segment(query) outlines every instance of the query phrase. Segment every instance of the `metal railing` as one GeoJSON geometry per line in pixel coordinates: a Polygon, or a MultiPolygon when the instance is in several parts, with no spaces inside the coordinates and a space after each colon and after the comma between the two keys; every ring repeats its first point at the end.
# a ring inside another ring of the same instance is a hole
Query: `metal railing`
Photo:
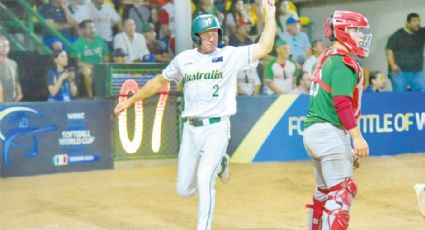
{"type": "Polygon", "coordinates": [[[46,20],[29,2],[28,0],[18,0],[14,1],[8,1],[14,3],[21,7],[25,11],[24,14],[26,18],[23,20],[16,15],[3,3],[5,1],[0,2],[0,14],[2,14],[2,20],[0,20],[0,34],[2,34],[9,39],[13,48],[19,50],[26,50],[25,47],[28,49],[28,45],[23,44],[21,40],[17,39],[8,29],[11,23],[24,33],[26,37],[25,38],[29,39],[31,44],[30,48],[36,47],[40,49],[42,53],[50,54],[52,52],[51,48],[45,45],[42,40],[37,35],[35,31],[34,21],[36,20],[38,24],[44,30],[61,42],[68,50],[72,52],[73,48],[72,43],[55,28],[50,24],[46,20]]]}

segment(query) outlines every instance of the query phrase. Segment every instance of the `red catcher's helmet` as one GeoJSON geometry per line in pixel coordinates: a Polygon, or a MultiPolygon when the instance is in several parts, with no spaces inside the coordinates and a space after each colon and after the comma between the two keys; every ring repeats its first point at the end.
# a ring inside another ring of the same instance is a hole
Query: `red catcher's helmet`
{"type": "Polygon", "coordinates": [[[356,12],[348,11],[336,10],[331,17],[327,19],[325,26],[326,37],[332,41],[338,40],[340,42],[345,46],[353,53],[357,56],[361,58],[367,57],[368,55],[370,45],[372,36],[371,34],[365,34],[362,42],[356,42],[352,37],[347,29],[350,28],[359,28],[357,29],[365,28],[369,28],[369,24],[367,18],[363,14],[356,12]]]}

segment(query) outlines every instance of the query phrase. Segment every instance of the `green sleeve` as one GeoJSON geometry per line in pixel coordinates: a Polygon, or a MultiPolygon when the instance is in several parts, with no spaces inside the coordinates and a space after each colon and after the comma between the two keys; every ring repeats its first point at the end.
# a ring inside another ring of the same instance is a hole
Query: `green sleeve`
{"type": "Polygon", "coordinates": [[[109,49],[105,41],[106,40],[101,39],[102,50],[103,56],[109,55],[110,53],[109,49]]]}
{"type": "Polygon", "coordinates": [[[272,60],[268,61],[265,66],[264,77],[267,80],[273,80],[274,78],[274,76],[272,68],[273,64],[276,62],[273,58],[272,60]]]}
{"type": "Polygon", "coordinates": [[[357,83],[358,76],[357,78],[357,76],[352,69],[345,65],[346,64],[341,63],[341,65],[339,65],[333,70],[332,75],[331,82],[332,92],[332,96],[347,96],[352,97],[353,90],[357,83]]]}
{"type": "Polygon", "coordinates": [[[81,51],[80,40],[78,40],[74,42],[73,45],[73,50],[71,55],[74,57],[79,58],[80,60],[81,56],[81,51]]]}

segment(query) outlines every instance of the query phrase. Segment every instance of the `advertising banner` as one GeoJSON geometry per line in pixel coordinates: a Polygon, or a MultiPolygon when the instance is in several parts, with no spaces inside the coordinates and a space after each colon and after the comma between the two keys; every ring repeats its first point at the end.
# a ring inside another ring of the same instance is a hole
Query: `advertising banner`
{"type": "MultiPolygon", "coordinates": [[[[232,119],[232,127],[249,127],[249,129],[232,129],[232,137],[228,152],[233,153],[232,162],[292,161],[309,159],[303,146],[302,137],[304,122],[308,107],[309,96],[284,95],[276,98],[271,104],[269,97],[252,97],[248,100],[238,98],[238,112],[232,119]],[[270,105],[261,112],[257,109],[251,111],[250,108],[261,108],[261,105],[270,105]]],[[[425,153],[425,93],[384,93],[364,94],[362,101],[362,115],[358,122],[360,129],[369,145],[371,156],[393,155],[403,153],[425,153]]]]}
{"type": "Polygon", "coordinates": [[[95,169],[108,169],[113,168],[113,163],[111,151],[111,125],[112,103],[108,101],[75,101],[71,102],[44,102],[22,103],[4,103],[0,105],[0,148],[1,152],[0,161],[1,177],[22,176],[60,172],[83,171],[95,169]]]}

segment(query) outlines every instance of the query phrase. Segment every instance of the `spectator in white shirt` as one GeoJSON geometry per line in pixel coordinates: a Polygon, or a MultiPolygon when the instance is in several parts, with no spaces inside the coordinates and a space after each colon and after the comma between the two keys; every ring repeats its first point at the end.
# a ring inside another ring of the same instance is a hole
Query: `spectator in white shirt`
{"type": "Polygon", "coordinates": [[[85,20],[90,19],[94,22],[96,29],[97,33],[106,41],[111,48],[113,37],[113,31],[112,29],[114,25],[117,25],[121,32],[122,28],[120,24],[122,18],[118,14],[113,8],[106,4],[104,4],[104,0],[92,0],[90,4],[81,5],[75,13],[74,16],[79,23],[85,20]]]}
{"type": "Polygon", "coordinates": [[[149,49],[147,47],[146,41],[142,33],[136,33],[136,28],[134,20],[129,18],[124,21],[124,32],[118,33],[120,34],[115,35],[114,40],[114,49],[120,48],[124,50],[127,55],[126,62],[129,63],[135,62],[141,60],[143,56],[150,54],[149,49]]]}
{"type": "Polygon", "coordinates": [[[239,71],[237,75],[237,80],[238,84],[237,85],[238,95],[242,95],[251,96],[256,95],[260,92],[261,82],[258,74],[256,68],[250,68],[242,71],[239,71]]]}
{"type": "Polygon", "coordinates": [[[289,44],[285,40],[279,39],[275,39],[275,48],[277,55],[277,57],[269,60],[265,65],[264,80],[264,93],[268,95],[275,94],[286,94],[290,93],[293,88],[295,88],[295,76],[296,66],[293,62],[289,60],[290,48],[289,44]]]}

